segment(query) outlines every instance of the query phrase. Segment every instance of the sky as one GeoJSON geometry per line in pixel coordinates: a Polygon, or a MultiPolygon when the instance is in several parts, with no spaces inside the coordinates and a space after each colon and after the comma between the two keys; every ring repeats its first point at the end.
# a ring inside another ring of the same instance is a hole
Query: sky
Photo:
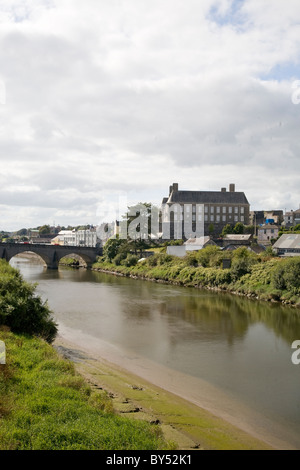
{"type": "Polygon", "coordinates": [[[180,189],[217,191],[233,182],[237,191],[244,191],[252,210],[299,209],[300,201],[300,13],[298,0],[103,0],[0,0],[0,230],[10,231],[49,224],[64,225],[98,224],[117,218],[128,205],[143,202],[158,204],[168,195],[170,185],[176,181],[180,189]]]}

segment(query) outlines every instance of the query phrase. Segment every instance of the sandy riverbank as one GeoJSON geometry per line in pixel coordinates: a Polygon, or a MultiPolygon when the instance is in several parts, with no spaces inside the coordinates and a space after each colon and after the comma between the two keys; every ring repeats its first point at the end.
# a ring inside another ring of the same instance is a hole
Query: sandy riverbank
{"type": "Polygon", "coordinates": [[[122,351],[111,345],[85,334],[61,327],[55,345],[65,356],[74,361],[76,367],[94,387],[106,390],[113,396],[116,408],[120,410],[135,418],[141,418],[160,423],[168,439],[175,441],[180,449],[262,449],[266,448],[283,449],[296,449],[297,445],[293,442],[292,433],[248,408],[233,397],[225,394],[206,382],[167,368],[140,357],[128,351],[122,351]]]}

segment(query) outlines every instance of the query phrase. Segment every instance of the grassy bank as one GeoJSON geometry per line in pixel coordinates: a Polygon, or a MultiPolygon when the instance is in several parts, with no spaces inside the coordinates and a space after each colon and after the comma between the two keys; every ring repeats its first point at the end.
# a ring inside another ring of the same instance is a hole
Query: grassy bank
{"type": "Polygon", "coordinates": [[[225,253],[215,247],[208,247],[198,252],[192,252],[183,258],[162,254],[155,254],[144,260],[128,264],[129,257],[123,261],[112,262],[104,258],[99,258],[98,262],[93,265],[94,270],[104,271],[122,275],[157,281],[173,283],[179,285],[222,290],[262,300],[276,301],[300,307],[300,257],[285,259],[264,256],[249,252],[246,248],[241,248],[229,253],[225,253]],[[230,261],[230,268],[222,269],[222,262],[225,255],[230,261]]]}
{"type": "Polygon", "coordinates": [[[18,270],[14,269],[5,260],[0,260],[0,340],[6,344],[6,364],[0,364],[0,450],[62,450],[81,449],[85,450],[152,449],[169,448],[158,429],[145,422],[136,423],[115,414],[111,401],[106,393],[94,393],[82,377],[76,372],[72,363],[62,359],[51,345],[57,334],[57,328],[47,304],[35,292],[35,286],[24,281],[18,270]]]}
{"type": "Polygon", "coordinates": [[[152,449],[168,448],[163,440],[158,427],[142,421],[138,422],[119,416],[114,412],[111,400],[105,392],[94,392],[80,374],[76,373],[72,363],[61,358],[52,346],[41,339],[19,334],[15,334],[2,328],[0,338],[6,345],[7,364],[0,367],[0,450],[62,450],[81,449],[85,450],[152,449]]]}

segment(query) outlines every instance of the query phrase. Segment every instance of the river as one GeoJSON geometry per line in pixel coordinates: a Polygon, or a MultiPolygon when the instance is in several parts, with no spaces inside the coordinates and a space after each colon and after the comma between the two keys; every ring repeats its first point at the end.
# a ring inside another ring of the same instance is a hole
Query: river
{"type": "Polygon", "coordinates": [[[37,291],[48,303],[59,326],[59,333],[64,337],[149,380],[217,414],[274,445],[278,448],[290,449],[300,449],[300,365],[293,364],[291,358],[294,351],[291,347],[293,341],[300,338],[300,310],[273,303],[256,301],[228,294],[197,289],[180,287],[114,276],[83,269],[61,268],[57,271],[46,269],[41,265],[24,258],[14,257],[10,263],[19,269],[27,281],[38,282],[37,291]]]}

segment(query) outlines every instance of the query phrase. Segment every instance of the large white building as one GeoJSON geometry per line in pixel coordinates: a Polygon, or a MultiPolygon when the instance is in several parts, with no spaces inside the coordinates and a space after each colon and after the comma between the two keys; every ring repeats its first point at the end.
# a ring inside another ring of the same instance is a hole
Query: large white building
{"type": "Polygon", "coordinates": [[[83,230],[77,230],[66,230],[60,231],[56,237],[51,240],[51,244],[74,246],[82,246],[95,247],[97,242],[97,237],[96,230],[89,230],[91,229],[83,230]]]}

